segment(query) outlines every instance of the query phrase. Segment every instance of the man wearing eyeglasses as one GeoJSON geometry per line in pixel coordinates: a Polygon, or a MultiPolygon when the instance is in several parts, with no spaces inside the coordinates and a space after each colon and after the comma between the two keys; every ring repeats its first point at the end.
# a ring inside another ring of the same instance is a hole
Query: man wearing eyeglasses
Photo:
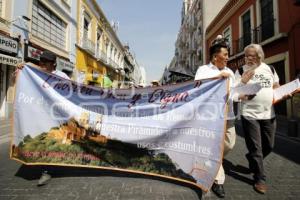
{"type": "Polygon", "coordinates": [[[254,175],[254,189],[259,193],[263,194],[267,191],[266,178],[263,162],[264,158],[270,154],[274,146],[274,142],[276,127],[276,122],[273,104],[273,89],[279,87],[279,78],[274,68],[264,63],[264,53],[261,46],[257,44],[251,44],[244,48],[245,58],[245,64],[242,69],[236,71],[235,76],[236,81],[243,85],[246,84],[259,83],[262,88],[256,95],[240,95],[239,98],[241,102],[241,120],[245,137],[245,141],[248,151],[246,157],[249,163],[249,169],[254,175]]]}

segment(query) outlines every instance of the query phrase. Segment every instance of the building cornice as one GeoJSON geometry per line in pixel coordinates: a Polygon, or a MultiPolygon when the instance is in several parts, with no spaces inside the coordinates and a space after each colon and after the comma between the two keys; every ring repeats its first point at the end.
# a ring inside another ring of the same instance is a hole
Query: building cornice
{"type": "MultiPolygon", "coordinates": [[[[116,41],[120,46],[121,50],[124,51],[124,48],[120,40],[115,32],[111,26],[103,11],[99,5],[96,1],[97,0],[91,0],[92,4],[93,4],[97,11],[100,15],[100,16],[104,18],[106,26],[109,30],[109,32],[111,35],[116,41]]],[[[98,22],[101,20],[97,19],[98,22]]]]}
{"type": "Polygon", "coordinates": [[[72,19],[71,13],[66,12],[63,8],[62,10],[61,8],[56,2],[52,1],[40,0],[40,4],[41,3],[48,9],[61,19],[64,23],[69,24],[69,22],[73,22],[73,17],[72,19]]]}
{"type": "Polygon", "coordinates": [[[212,36],[223,24],[224,26],[225,21],[229,19],[246,1],[247,0],[230,0],[221,10],[219,13],[209,25],[206,30],[206,37],[208,38],[212,36]]]}
{"type": "Polygon", "coordinates": [[[51,51],[58,55],[58,56],[63,58],[67,60],[69,60],[69,51],[64,50],[59,48],[54,45],[39,38],[35,36],[31,35],[30,34],[29,41],[29,42],[35,45],[35,47],[41,48],[42,49],[46,49],[51,51]],[[46,47],[48,48],[45,48],[46,47]]]}

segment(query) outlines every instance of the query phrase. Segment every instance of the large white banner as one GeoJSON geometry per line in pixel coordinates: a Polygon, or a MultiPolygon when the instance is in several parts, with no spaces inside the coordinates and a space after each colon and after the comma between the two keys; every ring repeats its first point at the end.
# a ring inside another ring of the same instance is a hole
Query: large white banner
{"type": "Polygon", "coordinates": [[[226,79],[209,80],[200,82],[190,82],[160,87],[151,87],[139,89],[121,89],[117,90],[92,87],[79,84],[39,70],[33,67],[26,66],[22,69],[17,78],[14,117],[14,136],[12,144],[12,158],[27,164],[56,164],[74,166],[87,166],[153,175],[186,182],[196,185],[206,192],[213,182],[222,161],[223,144],[227,109],[226,103],[228,90],[226,79]]]}

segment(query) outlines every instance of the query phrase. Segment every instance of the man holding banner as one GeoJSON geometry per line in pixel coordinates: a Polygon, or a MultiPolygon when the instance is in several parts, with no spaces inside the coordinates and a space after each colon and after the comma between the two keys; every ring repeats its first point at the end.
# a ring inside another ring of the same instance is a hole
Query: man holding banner
{"type": "MultiPolygon", "coordinates": [[[[213,183],[221,165],[223,156],[224,135],[226,131],[227,101],[229,92],[228,87],[228,80],[220,79],[197,82],[191,81],[173,85],[136,89],[133,93],[131,89],[116,90],[93,87],[77,83],[28,65],[18,74],[16,86],[16,97],[14,115],[13,141],[11,147],[11,158],[29,165],[55,165],[85,167],[114,170],[130,173],[146,174],[150,176],[157,176],[191,184],[207,192],[213,183]]],[[[216,64],[225,59],[225,67],[228,56],[222,54],[215,48],[216,64]]],[[[227,75],[223,72],[222,77],[227,75]]]]}
{"type": "MultiPolygon", "coordinates": [[[[231,69],[226,67],[228,59],[228,47],[225,40],[222,36],[218,36],[216,40],[213,43],[209,50],[210,54],[210,58],[211,62],[207,65],[204,65],[198,68],[195,78],[197,80],[206,79],[219,77],[220,78],[229,78],[230,87],[233,87],[234,83],[234,75],[231,69]]],[[[231,95],[228,102],[229,108],[227,118],[227,127],[225,135],[224,142],[223,156],[227,154],[234,147],[236,138],[235,125],[234,126],[235,117],[233,111],[233,101],[231,95]]],[[[223,168],[221,164],[213,185],[212,190],[218,197],[223,198],[225,197],[225,191],[223,185],[225,181],[225,173],[223,168]]]]}
{"type": "MultiPolygon", "coordinates": [[[[69,76],[63,72],[58,70],[56,70],[56,62],[57,56],[53,53],[50,51],[46,50],[41,54],[38,67],[46,71],[47,72],[54,74],[67,80],[70,80],[69,76]]],[[[50,181],[51,177],[47,170],[43,169],[42,175],[38,181],[38,186],[42,186],[46,184],[50,181]]],[[[24,67],[24,63],[17,68],[21,69],[24,67]]]]}

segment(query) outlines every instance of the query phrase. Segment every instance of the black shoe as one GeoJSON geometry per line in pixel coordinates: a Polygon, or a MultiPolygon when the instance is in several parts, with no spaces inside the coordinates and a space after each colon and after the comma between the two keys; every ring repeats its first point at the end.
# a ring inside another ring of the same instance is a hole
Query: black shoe
{"type": "Polygon", "coordinates": [[[224,198],[225,196],[225,191],[223,185],[224,184],[218,184],[214,183],[212,186],[212,191],[220,198],[224,198]]]}

